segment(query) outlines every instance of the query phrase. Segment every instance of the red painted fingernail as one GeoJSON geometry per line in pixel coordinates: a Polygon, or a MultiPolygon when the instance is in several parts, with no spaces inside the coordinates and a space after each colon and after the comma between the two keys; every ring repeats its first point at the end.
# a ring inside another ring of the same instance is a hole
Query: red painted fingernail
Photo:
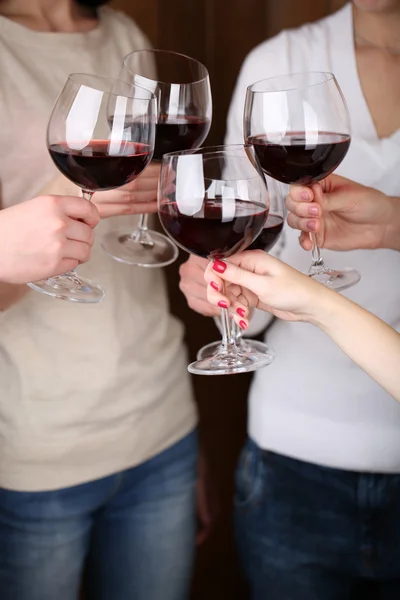
{"type": "Polygon", "coordinates": [[[218,284],[213,281],[212,282],[211,280],[210,285],[215,291],[219,291],[219,287],[218,284]]]}
{"type": "Polygon", "coordinates": [[[219,307],[226,309],[228,308],[228,306],[227,302],[223,301],[219,301],[218,304],[219,307]]]}
{"type": "Polygon", "coordinates": [[[242,308],[237,308],[237,311],[236,311],[239,316],[244,317],[245,317],[245,310],[242,308]]]}
{"type": "Polygon", "coordinates": [[[316,225],[314,221],[307,221],[307,228],[312,231],[315,231],[316,227],[316,225]]]}
{"type": "Polygon", "coordinates": [[[219,260],[215,260],[212,267],[213,269],[214,270],[219,273],[224,273],[224,272],[226,269],[227,264],[219,260]]]}
{"type": "Polygon", "coordinates": [[[239,325],[241,328],[242,329],[246,329],[247,327],[247,325],[245,321],[241,320],[239,323],[239,325]]]}
{"type": "Polygon", "coordinates": [[[301,198],[306,201],[309,200],[309,196],[308,192],[304,190],[304,191],[301,192],[301,198]]]}

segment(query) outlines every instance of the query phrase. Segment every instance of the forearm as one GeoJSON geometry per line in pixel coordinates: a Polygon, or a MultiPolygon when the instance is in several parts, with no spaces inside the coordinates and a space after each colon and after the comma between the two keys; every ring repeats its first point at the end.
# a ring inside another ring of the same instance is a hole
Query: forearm
{"type": "Polygon", "coordinates": [[[391,395],[400,402],[400,334],[377,317],[342,296],[328,290],[328,294],[319,305],[318,314],[313,322],[321,329],[328,334],[337,345],[357,364],[391,395]]]}
{"type": "Polygon", "coordinates": [[[384,239],[384,247],[396,250],[400,250],[400,197],[392,197],[390,198],[392,210],[392,214],[390,222],[387,226],[384,239]]]}

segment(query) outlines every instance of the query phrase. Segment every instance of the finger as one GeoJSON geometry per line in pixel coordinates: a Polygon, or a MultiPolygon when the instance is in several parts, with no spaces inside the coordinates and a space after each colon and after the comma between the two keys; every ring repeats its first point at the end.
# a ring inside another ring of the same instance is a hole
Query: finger
{"type": "Polygon", "coordinates": [[[204,316],[211,317],[215,317],[220,315],[220,308],[216,307],[211,304],[206,300],[197,299],[197,298],[188,297],[187,300],[188,306],[194,311],[204,316]]]}
{"type": "Polygon", "coordinates": [[[229,296],[230,304],[230,311],[233,316],[237,316],[241,319],[248,318],[249,313],[249,309],[247,300],[245,296],[239,295],[238,297],[230,298],[229,296]]]}
{"type": "Polygon", "coordinates": [[[140,192],[149,191],[153,193],[157,194],[158,182],[158,174],[156,177],[152,176],[153,177],[145,177],[143,176],[139,177],[133,181],[130,187],[130,190],[134,190],[136,192],[140,192]]]}
{"type": "Polygon", "coordinates": [[[63,209],[66,215],[75,219],[81,219],[88,225],[93,228],[97,225],[100,219],[100,216],[96,206],[91,202],[78,197],[70,196],[63,196],[60,201],[63,209]]]}
{"type": "Polygon", "coordinates": [[[207,284],[211,284],[215,291],[220,291],[222,287],[223,283],[222,279],[219,277],[217,273],[213,270],[212,265],[213,267],[213,262],[209,261],[211,262],[208,262],[207,266],[203,274],[203,277],[206,283],[207,284]]]}
{"type": "Polygon", "coordinates": [[[199,300],[206,301],[207,299],[207,290],[204,284],[204,279],[201,283],[193,280],[180,280],[179,287],[182,292],[187,298],[191,297],[199,300]]]}
{"type": "Polygon", "coordinates": [[[99,207],[106,204],[128,204],[151,203],[157,203],[157,189],[152,189],[149,191],[130,188],[130,189],[115,191],[110,197],[110,193],[103,201],[103,196],[93,196],[93,202],[99,207]]]}
{"type": "Polygon", "coordinates": [[[80,242],[84,242],[92,246],[94,242],[94,233],[93,229],[84,222],[69,218],[67,222],[67,226],[65,232],[66,237],[70,240],[74,240],[80,242]]]}
{"type": "Polygon", "coordinates": [[[314,195],[313,191],[310,187],[297,185],[291,185],[290,187],[289,194],[294,202],[301,203],[311,203],[314,199],[314,195]]]}
{"type": "Polygon", "coordinates": [[[98,207],[101,218],[105,218],[113,216],[133,215],[140,214],[153,214],[157,212],[157,205],[156,201],[151,203],[109,203],[99,204],[98,207]]]}
{"type": "Polygon", "coordinates": [[[303,202],[301,203],[296,201],[289,195],[286,199],[286,205],[289,213],[294,213],[296,216],[304,218],[311,217],[319,217],[321,214],[321,209],[319,205],[315,202],[311,203],[307,202],[303,202]]]}
{"type": "Polygon", "coordinates": [[[91,249],[89,245],[85,243],[72,240],[67,240],[64,249],[63,253],[65,258],[77,260],[80,263],[88,261],[90,257],[90,253],[91,249]]]}
{"type": "Polygon", "coordinates": [[[68,258],[63,258],[59,263],[57,269],[56,268],[53,272],[52,270],[51,276],[53,276],[60,275],[75,269],[81,263],[77,260],[68,258]]]}
{"type": "Polygon", "coordinates": [[[218,291],[213,287],[211,282],[207,287],[207,299],[209,303],[216,307],[220,308],[224,308],[226,309],[230,307],[230,301],[227,295],[223,294],[219,291],[218,291]]]}
{"type": "Polygon", "coordinates": [[[299,237],[299,242],[301,246],[304,250],[308,251],[312,250],[312,242],[308,233],[302,232],[299,237]]]}
{"type": "Polygon", "coordinates": [[[320,229],[321,225],[319,219],[303,218],[299,217],[293,213],[289,213],[287,217],[287,222],[290,227],[304,232],[311,233],[317,233],[320,229]]]}

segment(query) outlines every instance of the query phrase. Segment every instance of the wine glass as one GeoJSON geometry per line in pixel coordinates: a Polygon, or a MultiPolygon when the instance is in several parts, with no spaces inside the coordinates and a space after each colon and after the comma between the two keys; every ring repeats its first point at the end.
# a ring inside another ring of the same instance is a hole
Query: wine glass
{"type": "MultiPolygon", "coordinates": [[[[246,142],[253,144],[256,154],[265,173],[283,183],[290,184],[309,185],[326,177],[336,169],[344,158],[349,148],[351,139],[349,114],[344,97],[336,79],[332,73],[316,72],[305,72],[274,77],[257,82],[247,88],[244,115],[244,135],[246,142]]],[[[349,268],[341,270],[327,268],[321,256],[315,234],[311,234],[312,247],[312,263],[307,275],[335,290],[342,290],[357,284],[361,277],[356,270],[349,268]]]]}
{"type": "MultiPolygon", "coordinates": [[[[198,148],[204,141],[210,129],[212,114],[211,92],[208,71],[203,65],[193,58],[173,52],[152,49],[135,51],[126,56],[119,75],[119,79],[142,86],[152,91],[157,96],[158,110],[158,118],[156,128],[156,139],[153,160],[160,161],[165,153],[181,150],[198,148]]],[[[103,247],[111,256],[125,263],[143,267],[162,267],[174,262],[179,254],[175,244],[166,236],[148,228],[148,215],[141,215],[137,229],[122,237],[112,232],[103,240],[103,247]]]]}
{"type": "MultiPolygon", "coordinates": [[[[155,96],[148,90],[113,79],[107,79],[88,74],[71,74],[57,100],[49,121],[47,132],[47,144],[50,155],[58,169],[70,180],[82,189],[83,198],[90,200],[94,192],[101,190],[109,190],[125,185],[137,177],[150,162],[153,154],[155,136],[156,102],[155,96]],[[134,117],[135,127],[131,126],[134,117]]],[[[75,270],[61,275],[29,284],[33,289],[61,299],[83,303],[99,303],[105,295],[103,289],[98,285],[77,275],[75,270]]]]}
{"type": "MultiPolygon", "coordinates": [[[[167,234],[182,248],[188,252],[212,260],[222,260],[248,247],[261,231],[268,215],[269,199],[265,180],[251,145],[232,145],[177,152],[164,155],[161,168],[158,199],[160,221],[167,234]]],[[[188,369],[191,373],[209,375],[233,374],[256,370],[269,364],[269,358],[263,353],[246,351],[238,347],[231,331],[228,309],[221,307],[221,317],[223,333],[222,341],[213,355],[190,364],[188,369]]]]}
{"type": "MultiPolygon", "coordinates": [[[[269,198],[269,213],[267,219],[261,232],[251,245],[247,247],[247,250],[263,250],[267,252],[271,251],[276,245],[281,236],[286,216],[285,196],[279,183],[275,180],[268,177],[267,183],[269,198]]],[[[240,350],[247,352],[259,352],[264,354],[269,357],[269,364],[273,362],[274,358],[274,352],[266,343],[256,340],[242,337],[242,331],[232,318],[231,325],[231,332],[240,350]]],[[[197,355],[197,359],[201,359],[206,358],[214,354],[216,350],[220,345],[219,341],[208,344],[200,349],[197,355]]]]}

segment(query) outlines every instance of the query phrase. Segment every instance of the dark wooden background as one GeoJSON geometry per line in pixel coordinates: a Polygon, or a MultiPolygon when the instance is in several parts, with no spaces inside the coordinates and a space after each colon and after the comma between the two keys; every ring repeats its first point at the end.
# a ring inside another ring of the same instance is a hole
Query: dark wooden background
{"type": "MultiPolygon", "coordinates": [[[[207,144],[223,143],[226,115],[234,85],[243,59],[254,46],[283,29],[297,26],[320,18],[341,7],[346,0],[113,0],[110,5],[122,10],[132,17],[149,37],[154,47],[174,50],[190,55],[204,63],[209,68],[213,97],[213,123],[207,144]]],[[[197,377],[193,379],[200,416],[200,433],[220,501],[220,513],[214,532],[208,541],[199,549],[193,587],[192,600],[246,600],[248,596],[239,568],[233,543],[232,514],[233,479],[236,460],[245,437],[247,412],[246,399],[250,378],[247,374],[228,377],[197,377]]],[[[178,288],[178,266],[187,257],[182,253],[179,262],[166,270],[172,309],[185,323],[191,360],[195,358],[195,352],[203,344],[216,339],[217,332],[212,321],[195,314],[189,310],[178,288]]]]}

